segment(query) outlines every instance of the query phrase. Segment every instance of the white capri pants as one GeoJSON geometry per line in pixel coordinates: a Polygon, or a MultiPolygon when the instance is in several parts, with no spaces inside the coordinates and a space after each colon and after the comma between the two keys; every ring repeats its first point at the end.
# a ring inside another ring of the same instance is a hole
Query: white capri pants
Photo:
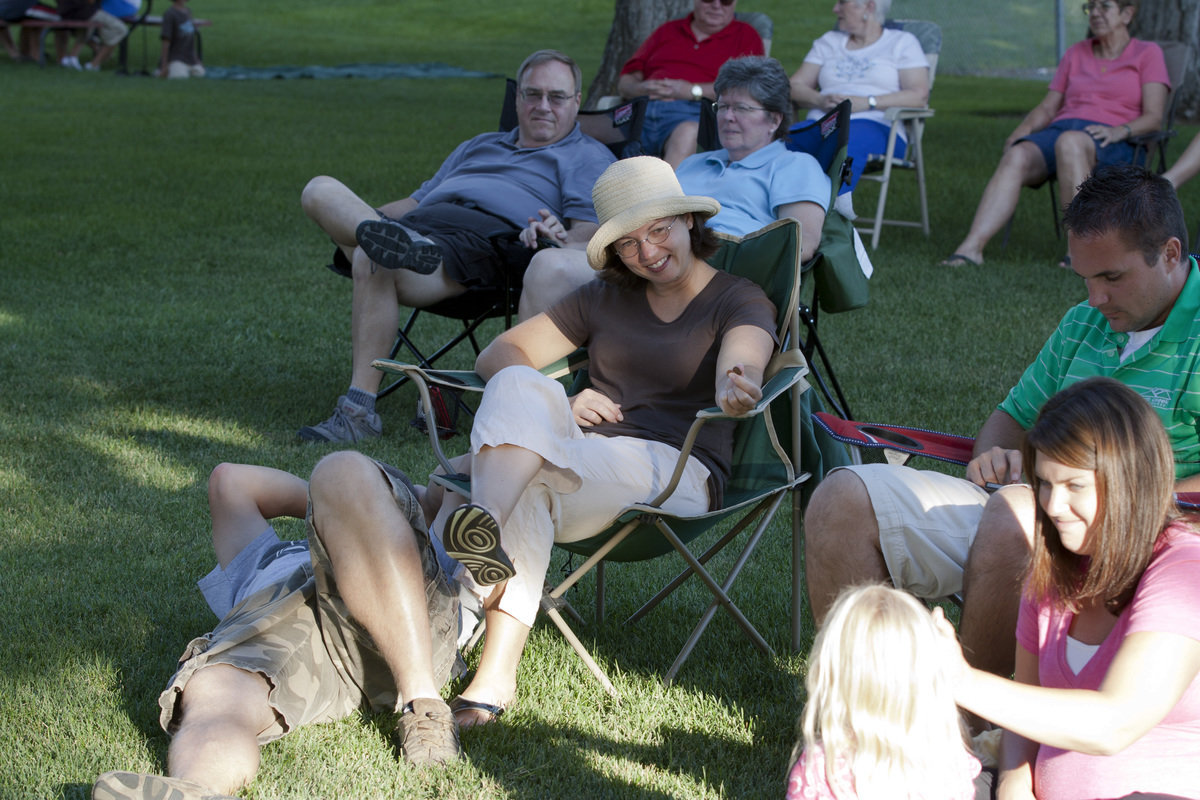
{"type": "MultiPolygon", "coordinates": [[[[502,547],[515,566],[515,575],[508,580],[498,608],[531,627],[538,611],[553,543],[582,540],[601,532],[627,505],[654,500],[669,481],[679,457],[679,449],[663,443],[626,436],[609,437],[581,429],[575,421],[562,384],[529,367],[513,366],[500,371],[487,384],[471,433],[471,455],[488,446],[513,445],[538,453],[546,462],[524,492],[501,532],[502,547]]],[[[679,486],[662,508],[670,513],[683,515],[703,513],[709,509],[708,470],[696,457],[690,457],[679,486]]],[[[484,599],[497,587],[472,587],[484,599]]],[[[468,586],[474,583],[464,569],[458,577],[468,586]]]]}

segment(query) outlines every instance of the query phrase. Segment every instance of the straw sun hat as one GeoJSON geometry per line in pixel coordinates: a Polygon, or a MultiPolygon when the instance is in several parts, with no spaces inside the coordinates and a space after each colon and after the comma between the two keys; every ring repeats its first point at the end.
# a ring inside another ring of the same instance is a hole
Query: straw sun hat
{"type": "Polygon", "coordinates": [[[705,220],[719,212],[720,204],[711,197],[685,195],[670,164],[656,157],[641,156],[620,160],[610,165],[597,180],[592,191],[593,203],[600,226],[587,245],[587,255],[590,266],[598,270],[605,266],[606,248],[616,240],[655,220],[690,213],[700,214],[705,220]]]}

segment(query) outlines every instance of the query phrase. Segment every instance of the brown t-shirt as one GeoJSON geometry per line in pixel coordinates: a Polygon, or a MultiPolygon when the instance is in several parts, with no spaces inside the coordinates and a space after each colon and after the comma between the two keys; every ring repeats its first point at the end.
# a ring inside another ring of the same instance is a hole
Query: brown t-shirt
{"type": "MultiPolygon", "coordinates": [[[[698,410],[715,406],[717,358],[724,333],[745,324],[765,329],[775,339],[775,308],[759,286],[748,280],[719,271],[676,320],[664,323],[651,310],[644,289],[624,290],[597,278],[548,309],[548,316],[573,344],[587,347],[591,386],[622,407],[623,422],[599,424],[587,429],[604,435],[642,438],[681,447],[698,410]]],[[[733,421],[721,420],[705,424],[692,452],[711,471],[710,492],[713,507],[719,507],[731,464],[733,421]]]]}

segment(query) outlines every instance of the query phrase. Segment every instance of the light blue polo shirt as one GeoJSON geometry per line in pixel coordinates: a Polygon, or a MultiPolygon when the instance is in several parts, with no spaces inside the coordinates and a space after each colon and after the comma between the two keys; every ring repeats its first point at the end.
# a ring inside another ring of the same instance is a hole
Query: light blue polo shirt
{"type": "Polygon", "coordinates": [[[1121,356],[1130,334],[1114,332],[1104,316],[1085,302],[1069,309],[1034,361],[998,408],[1029,430],[1044,402],[1059,390],[1088,377],[1108,376],[1133,388],[1158,412],[1173,446],[1177,480],[1200,472],[1200,318],[1200,274],[1196,260],[1191,258],[1188,279],[1160,331],[1122,363],[1121,356]]]}
{"type": "Polygon", "coordinates": [[[739,236],[758,230],[778,218],[778,207],[796,202],[812,202],[827,210],[831,192],[830,180],[812,155],[788,150],[783,141],[777,140],[738,161],[730,162],[728,150],[723,149],[696,154],[685,159],[675,171],[685,194],[714,197],[721,205],[721,211],[711,219],[710,224],[715,230],[739,236]]]}

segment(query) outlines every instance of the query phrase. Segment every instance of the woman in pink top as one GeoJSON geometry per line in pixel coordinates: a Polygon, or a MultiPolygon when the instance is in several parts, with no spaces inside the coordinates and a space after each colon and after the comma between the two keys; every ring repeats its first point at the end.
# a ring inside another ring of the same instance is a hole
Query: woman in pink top
{"type": "Polygon", "coordinates": [[[1017,636],[1015,682],[968,667],[956,645],[952,659],[960,671],[956,695],[960,705],[1005,728],[996,796],[1002,800],[1062,800],[1124,797],[1135,792],[1182,798],[1200,798],[1200,536],[1190,520],[1182,519],[1174,501],[1174,466],[1169,442],[1158,416],[1136,391],[1108,378],[1091,378],[1069,387],[1048,400],[1025,439],[1022,462],[1033,466],[1031,480],[1038,502],[1032,562],[1023,593],[1017,636]]]}
{"type": "MultiPolygon", "coordinates": [[[[1097,163],[1130,163],[1134,154],[1128,138],[1160,129],[1170,82],[1161,50],[1156,44],[1132,39],[1127,28],[1136,10],[1132,0],[1093,0],[1086,4],[1092,36],[1072,46],[1064,55],[1045,98],[1022,120],[1005,142],[1002,159],[986,187],[967,236],[942,265],[955,266],[983,263],[983,247],[1013,216],[1022,186],[1036,187],[1057,174],[1064,208],[1097,163]]],[[[1069,259],[1060,264],[1069,268],[1069,259]]]]}

